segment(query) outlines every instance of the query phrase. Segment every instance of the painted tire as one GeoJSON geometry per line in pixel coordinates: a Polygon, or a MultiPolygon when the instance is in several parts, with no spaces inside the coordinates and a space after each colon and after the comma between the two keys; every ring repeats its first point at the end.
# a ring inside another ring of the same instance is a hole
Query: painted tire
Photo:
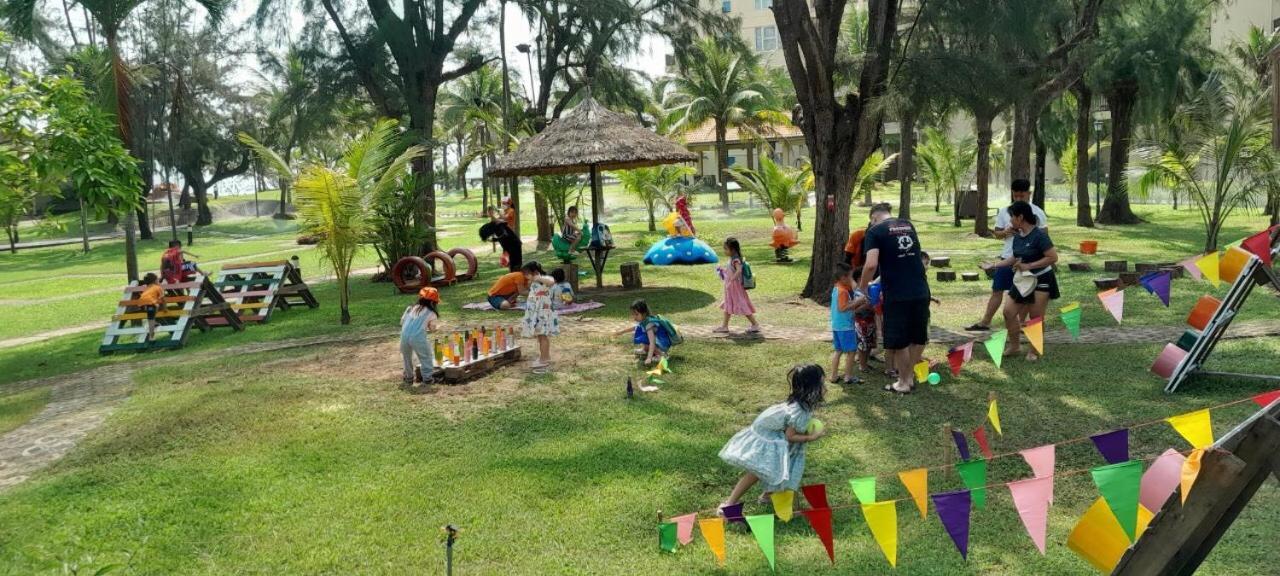
{"type": "Polygon", "coordinates": [[[421,259],[432,265],[432,269],[442,271],[442,275],[438,276],[431,276],[429,283],[431,286],[440,287],[451,285],[457,280],[456,275],[456,268],[452,258],[448,253],[440,251],[433,251],[423,256],[421,259]]]}
{"type": "Polygon", "coordinates": [[[478,271],[478,262],[474,253],[466,248],[455,248],[448,251],[447,253],[451,261],[461,255],[467,263],[467,267],[465,272],[456,274],[456,281],[468,281],[476,278],[478,271]]]}
{"type": "Polygon", "coordinates": [[[433,272],[431,267],[422,257],[410,256],[399,259],[392,267],[391,274],[393,282],[401,293],[415,293],[428,284],[422,279],[431,279],[433,272]],[[416,272],[416,277],[406,278],[406,273],[412,271],[416,272]]]}

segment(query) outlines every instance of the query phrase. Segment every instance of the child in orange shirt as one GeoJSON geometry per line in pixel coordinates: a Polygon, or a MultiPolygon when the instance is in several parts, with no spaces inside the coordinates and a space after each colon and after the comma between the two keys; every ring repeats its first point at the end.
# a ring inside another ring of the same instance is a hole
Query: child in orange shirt
{"type": "Polygon", "coordinates": [[[164,293],[158,281],[157,274],[149,273],[143,277],[141,284],[147,287],[137,297],[139,304],[147,314],[148,328],[146,340],[154,339],[154,333],[157,325],[156,316],[159,310],[164,304],[164,293]]]}

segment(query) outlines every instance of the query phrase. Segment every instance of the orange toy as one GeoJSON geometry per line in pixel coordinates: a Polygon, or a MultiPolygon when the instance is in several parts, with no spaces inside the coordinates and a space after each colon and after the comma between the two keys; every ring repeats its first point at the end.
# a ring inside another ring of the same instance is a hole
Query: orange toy
{"type": "Polygon", "coordinates": [[[798,244],[798,235],[796,230],[788,226],[785,222],[785,213],[780,209],[774,209],[773,216],[775,223],[772,233],[771,247],[775,249],[776,260],[780,262],[788,262],[792,260],[787,255],[788,250],[798,244]]]}

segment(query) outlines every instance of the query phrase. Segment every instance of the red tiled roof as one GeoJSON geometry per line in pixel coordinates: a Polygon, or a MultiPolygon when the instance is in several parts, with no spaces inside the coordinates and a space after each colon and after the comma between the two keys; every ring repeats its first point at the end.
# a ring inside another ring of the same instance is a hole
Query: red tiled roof
{"type": "MultiPolygon", "coordinates": [[[[789,123],[771,123],[758,130],[766,140],[786,139],[803,139],[803,133],[799,128],[789,123]]],[[[708,121],[685,133],[681,138],[686,145],[706,145],[715,143],[714,121],[708,121]]],[[[735,127],[729,127],[726,132],[726,142],[732,144],[739,143],[743,141],[739,134],[739,130],[735,127]]]]}

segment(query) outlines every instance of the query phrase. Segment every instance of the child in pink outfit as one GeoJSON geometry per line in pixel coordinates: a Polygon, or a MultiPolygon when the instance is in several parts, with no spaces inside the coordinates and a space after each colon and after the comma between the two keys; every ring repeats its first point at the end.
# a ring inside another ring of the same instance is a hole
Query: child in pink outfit
{"type": "Polygon", "coordinates": [[[688,228],[690,233],[696,235],[696,230],[693,224],[688,206],[688,199],[685,191],[682,189],[677,191],[677,198],[675,204],[676,212],[684,221],[688,228]]]}
{"type": "Polygon", "coordinates": [[[760,327],[754,316],[755,311],[743,283],[744,263],[741,253],[739,241],[733,237],[728,237],[724,243],[724,248],[727,255],[728,264],[717,269],[724,283],[723,300],[720,305],[724,315],[722,326],[716,329],[716,333],[727,333],[729,329],[729,321],[733,315],[745,315],[751,325],[746,332],[754,335],[760,332],[760,327]]]}

